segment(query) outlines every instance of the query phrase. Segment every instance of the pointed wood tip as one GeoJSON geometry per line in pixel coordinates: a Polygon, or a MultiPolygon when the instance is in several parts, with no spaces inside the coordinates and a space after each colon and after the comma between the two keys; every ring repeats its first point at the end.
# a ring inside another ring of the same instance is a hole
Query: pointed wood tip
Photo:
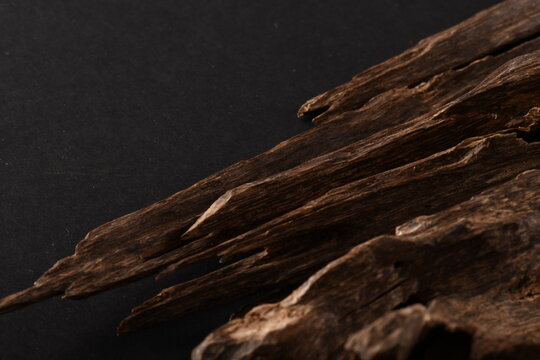
{"type": "Polygon", "coordinates": [[[313,123],[317,124],[323,122],[326,117],[326,113],[330,108],[331,101],[329,102],[327,93],[323,93],[305,102],[299,109],[297,113],[297,117],[301,119],[310,119],[313,123]]]}
{"type": "Polygon", "coordinates": [[[34,286],[10,295],[0,299],[0,313],[6,313],[11,312],[26,306],[40,301],[45,299],[50,298],[61,293],[61,291],[55,289],[50,287],[42,286],[38,286],[34,285],[34,286]]]}
{"type": "MultiPolygon", "coordinates": [[[[151,326],[171,319],[166,316],[158,315],[159,308],[168,303],[170,296],[169,292],[173,292],[175,287],[165,289],[136,307],[132,308],[131,313],[120,322],[116,330],[117,337],[129,334],[151,326]]],[[[184,314],[181,311],[180,316],[184,314]]]]}
{"type": "Polygon", "coordinates": [[[130,323],[130,319],[132,316],[130,315],[123,320],[121,321],[116,330],[116,335],[119,336],[123,336],[134,332],[137,329],[132,328],[130,323]]]}

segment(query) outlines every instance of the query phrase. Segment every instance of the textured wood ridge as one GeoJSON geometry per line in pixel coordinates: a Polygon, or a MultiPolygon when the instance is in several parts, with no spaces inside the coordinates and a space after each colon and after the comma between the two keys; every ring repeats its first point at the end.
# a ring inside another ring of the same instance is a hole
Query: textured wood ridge
{"type": "Polygon", "coordinates": [[[404,86],[413,86],[449,69],[459,68],[484,56],[496,53],[502,49],[539,34],[540,30],[540,3],[535,0],[503,1],[498,5],[480,13],[456,26],[423,40],[414,47],[395,57],[368,69],[355,76],[351,81],[310,100],[300,108],[299,115],[304,116],[310,113],[321,113],[313,120],[317,122],[329,121],[337,114],[357,109],[374,96],[389,89],[404,86]]]}
{"type": "Polygon", "coordinates": [[[186,266],[217,257],[224,265],[212,272],[164,290],[136,308],[117,328],[123,334],[256,293],[270,293],[282,299],[291,289],[298,288],[282,301],[260,306],[212,333],[193,353],[196,359],[292,359],[325,358],[348,359],[534,359],[533,354],[540,354],[540,283],[540,169],[540,141],[540,1],[507,0],[445,31],[428,38],[402,54],[362,72],[351,81],[305,103],[299,115],[315,115],[316,127],[279,144],[258,156],[229,167],[164,200],[95,228],[79,243],[74,254],[59,261],[27,289],[0,299],[0,312],[7,312],[59,294],[66,298],[82,298],[153,274],[162,279],[186,266]]]}
{"type": "Polygon", "coordinates": [[[357,246],[313,275],[300,287],[280,303],[257,306],[242,318],[234,320],[211,334],[194,352],[194,359],[302,358],[385,359],[407,359],[412,352],[425,352],[429,359],[494,358],[516,348],[523,350],[524,358],[540,351],[540,242],[540,170],[524,172],[515,179],[486,191],[469,200],[434,215],[418,217],[396,228],[395,235],[382,235],[357,246]],[[448,340],[436,343],[437,338],[447,336],[448,340]],[[433,347],[422,342],[430,337],[433,347]],[[465,342],[457,347],[454,341],[465,342]]]}

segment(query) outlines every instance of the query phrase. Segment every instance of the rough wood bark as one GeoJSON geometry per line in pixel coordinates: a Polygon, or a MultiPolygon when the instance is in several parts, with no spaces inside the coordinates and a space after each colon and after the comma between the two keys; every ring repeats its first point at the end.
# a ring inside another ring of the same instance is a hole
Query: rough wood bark
{"type": "MultiPolygon", "coordinates": [[[[263,214],[254,207],[248,207],[253,222],[245,222],[250,225],[293,209],[335,187],[404,164],[453,145],[464,138],[503,129],[509,121],[525,113],[530,105],[538,101],[540,70],[537,51],[514,59],[498,69],[473,90],[447,105],[434,114],[428,114],[406,124],[380,132],[369,138],[257,183],[247,184],[237,190],[240,194],[255,186],[257,191],[251,191],[247,202],[255,205],[262,194],[265,201],[263,214]],[[267,191],[260,184],[270,184],[267,191]],[[410,152],[403,152],[406,147],[410,152]],[[311,181],[316,176],[317,182],[311,181]]],[[[178,227],[183,222],[159,226],[145,222],[149,217],[139,217],[136,212],[116,222],[128,227],[125,233],[119,233],[120,239],[111,239],[128,252],[111,252],[111,240],[105,236],[112,236],[123,228],[112,224],[97,229],[78,245],[76,255],[60,261],[31,288],[0,301],[0,309],[9,310],[28,303],[63,292],[66,297],[82,297],[155,271],[173,262],[184,261],[182,248],[170,251],[181,246],[178,227]],[[126,236],[138,230],[137,236],[144,241],[156,240],[150,249],[137,241],[125,242],[126,236]],[[152,237],[157,232],[168,240],[167,245],[152,237]],[[151,249],[155,252],[157,246],[161,253],[148,253],[151,249]],[[114,231],[107,231],[111,225],[114,231]]],[[[152,217],[160,221],[170,220],[171,214],[165,216],[161,213],[165,208],[158,203],[153,209],[157,211],[152,217]]],[[[205,250],[214,246],[216,240],[211,236],[205,250]]],[[[211,210],[220,207],[212,206],[211,210]]]]}
{"type": "Polygon", "coordinates": [[[190,227],[200,214],[226,191],[248,182],[256,181],[299,165],[304,162],[354,143],[387,128],[404,123],[416,116],[432,111],[472,90],[491,72],[509,60],[540,48],[540,39],[535,38],[496,56],[490,56],[459,70],[452,70],[437,76],[429,82],[411,89],[407,87],[391,90],[376,97],[360,110],[341,116],[330,124],[326,124],[299,135],[254,158],[234,165],[162,201],[103,225],[91,231],[79,244],[74,255],[60,261],[37,281],[35,286],[0,304],[0,311],[8,311],[48,297],[64,293],[73,285],[90,278],[99,280],[103,285],[74,296],[83,297],[156,272],[162,267],[178,259],[175,255],[179,236],[190,227]]]}
{"type": "Polygon", "coordinates": [[[288,297],[279,303],[258,306],[241,319],[234,320],[211,334],[194,352],[194,359],[285,359],[312,358],[375,359],[408,359],[413,352],[420,352],[427,359],[493,359],[509,353],[515,358],[529,359],[540,350],[540,285],[538,277],[540,273],[540,170],[527,172],[508,182],[476,196],[470,200],[433,215],[416,218],[396,229],[396,235],[381,236],[356,247],[318,272],[288,297]],[[439,343],[439,349],[431,345],[445,336],[450,337],[439,343]]]}
{"type": "Polygon", "coordinates": [[[390,312],[358,332],[349,336],[339,357],[343,359],[360,359],[371,360],[384,358],[389,359],[404,360],[408,358],[415,358],[444,360],[467,359],[536,359],[540,351],[538,340],[540,317],[540,298],[538,290],[514,296],[506,296],[501,299],[495,299],[484,295],[465,299],[454,296],[446,298],[442,296],[431,301],[428,307],[418,304],[390,312]]]}

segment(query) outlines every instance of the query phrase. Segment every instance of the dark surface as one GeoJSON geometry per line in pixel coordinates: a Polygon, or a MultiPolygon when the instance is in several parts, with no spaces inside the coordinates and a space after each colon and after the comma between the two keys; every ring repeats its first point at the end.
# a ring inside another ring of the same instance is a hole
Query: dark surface
{"type": "MultiPolygon", "coordinates": [[[[493,0],[351,1],[141,1],[55,1],[1,0],[0,5],[0,178],[0,295],[6,295],[28,285],[59,258],[69,255],[86,232],[102,223],[163,198],[232,163],[257,154],[311,125],[294,117],[299,105],[309,98],[349,79],[361,70],[398,53],[420,39],[452,25],[497,1],[493,0]]],[[[165,281],[146,280],[78,302],[52,300],[0,317],[0,359],[122,359],[187,358],[192,348],[212,329],[225,321],[234,306],[191,316],[120,339],[114,336],[115,325],[136,305],[166,286],[190,278],[204,270],[204,266],[182,272],[165,281]]]]}

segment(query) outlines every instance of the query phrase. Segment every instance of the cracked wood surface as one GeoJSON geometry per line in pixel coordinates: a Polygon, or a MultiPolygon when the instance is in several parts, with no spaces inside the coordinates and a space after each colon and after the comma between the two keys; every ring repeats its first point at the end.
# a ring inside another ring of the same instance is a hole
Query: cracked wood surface
{"type": "Polygon", "coordinates": [[[359,141],[387,128],[404,123],[416,116],[429,112],[461,96],[474,88],[491,72],[514,57],[539,49],[540,39],[534,39],[496,56],[489,56],[462,69],[449,71],[436,77],[431,81],[411,89],[407,87],[394,89],[379,95],[359,110],[285,141],[274,148],[252,159],[238,163],[170,197],[148,207],[114,220],[91,231],[77,246],[75,254],[60,261],[37,281],[35,286],[17,295],[17,301],[11,300],[0,305],[1,311],[11,310],[62,293],[69,297],[83,297],[154,273],[164,266],[175,261],[180,235],[190,227],[201,213],[226,191],[249,182],[256,181],[299,165],[304,162],[359,141]],[[76,295],[70,289],[79,287],[79,283],[90,278],[103,284],[76,295]]]}
{"type": "MultiPolygon", "coordinates": [[[[275,216],[292,209],[329,190],[355,180],[404,164],[448,147],[467,137],[504,129],[509,122],[527,112],[529,105],[537,103],[540,71],[537,51],[511,60],[496,70],[474,89],[444,107],[435,114],[428,114],[405,124],[380,132],[369,138],[264,180],[260,184],[270,184],[270,191],[263,191],[259,185],[253,197],[264,194],[266,198],[266,212],[275,216]],[[279,191],[281,184],[287,185],[279,191]],[[311,180],[317,176],[317,183],[311,180]],[[274,199],[279,202],[267,202],[274,199]],[[296,184],[296,189],[289,187],[296,184]]],[[[64,293],[66,297],[82,297],[153,272],[165,266],[179,261],[185,263],[185,249],[181,247],[177,225],[181,219],[175,219],[175,225],[153,227],[143,221],[148,217],[139,218],[132,213],[120,222],[125,226],[130,225],[129,232],[121,234],[124,241],[120,243],[128,253],[111,250],[106,239],[122,229],[110,223],[89,234],[95,238],[87,238],[78,245],[76,255],[62,260],[37,281],[33,287],[8,297],[0,301],[0,310],[10,310],[55,294],[64,293]],[[140,239],[153,242],[154,248],[149,249],[136,241],[125,241],[126,236],[136,231],[140,239]],[[157,232],[168,241],[168,247],[159,238],[152,238],[157,232]],[[161,245],[160,250],[166,254],[146,253],[161,245]],[[125,220],[135,216],[131,222],[125,220]],[[114,232],[108,231],[112,225],[114,232]]],[[[258,222],[256,207],[250,209],[250,218],[258,222]]],[[[165,221],[173,216],[170,212],[168,216],[162,215],[154,220],[165,221]]],[[[203,252],[212,252],[212,248],[203,242],[203,252]]],[[[160,213],[164,208],[159,203],[152,208],[160,213]]],[[[249,188],[259,183],[251,183],[240,188],[249,188]]],[[[194,248],[193,244],[188,244],[187,250],[194,248]]],[[[210,236],[210,242],[215,243],[216,239],[210,236]]],[[[251,199],[250,203],[257,204],[256,199],[251,199]]],[[[264,214],[264,220],[270,216],[264,214]]]]}
{"type": "Polygon", "coordinates": [[[422,359],[495,359],[510,354],[512,359],[529,359],[540,350],[540,282],[540,171],[535,170],[522,173],[515,179],[488,190],[467,201],[435,214],[416,218],[398,227],[395,235],[383,235],[357,246],[313,275],[300,287],[279,303],[258,306],[242,318],[233,320],[211,334],[194,352],[193,359],[272,359],[279,358],[406,359],[415,352],[423,355],[422,359]]]}

